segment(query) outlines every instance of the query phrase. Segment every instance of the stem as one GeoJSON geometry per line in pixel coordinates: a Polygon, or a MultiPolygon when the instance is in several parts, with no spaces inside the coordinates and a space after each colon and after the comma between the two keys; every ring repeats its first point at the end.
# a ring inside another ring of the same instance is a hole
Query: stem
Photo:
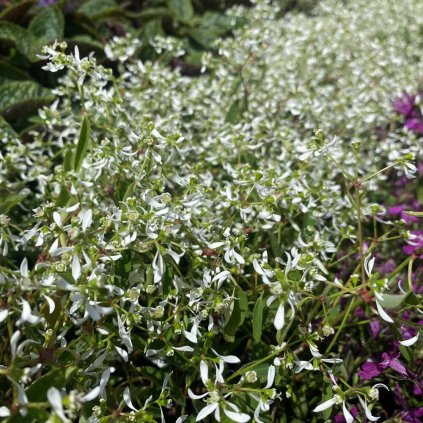
{"type": "Polygon", "coordinates": [[[360,260],[360,265],[362,282],[364,285],[365,281],[365,270],[364,266],[363,247],[363,242],[362,225],[361,218],[362,220],[361,207],[361,203],[360,199],[359,186],[355,186],[356,202],[357,221],[358,231],[359,250],[360,260]]]}
{"type": "Polygon", "coordinates": [[[349,315],[349,314],[353,307],[354,302],[354,298],[351,298],[350,303],[349,301],[348,307],[344,315],[343,319],[339,328],[331,342],[327,349],[325,354],[328,354],[334,345],[340,334],[345,325],[345,323],[349,315]]]}

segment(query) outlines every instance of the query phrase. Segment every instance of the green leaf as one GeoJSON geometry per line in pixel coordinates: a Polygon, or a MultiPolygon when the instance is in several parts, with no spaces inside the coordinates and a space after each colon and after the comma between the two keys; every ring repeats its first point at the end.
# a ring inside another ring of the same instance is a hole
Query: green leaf
{"type": "Polygon", "coordinates": [[[237,119],[240,112],[240,102],[239,100],[235,100],[230,107],[227,113],[225,118],[226,122],[230,123],[234,123],[237,119]]]}
{"type": "Polygon", "coordinates": [[[79,137],[78,143],[76,148],[74,166],[74,171],[79,171],[79,170],[86,155],[88,149],[90,138],[90,123],[88,117],[84,116],[79,137]]]}
{"type": "Polygon", "coordinates": [[[34,402],[41,402],[47,400],[46,394],[48,389],[53,386],[60,390],[62,388],[63,388],[76,371],[78,369],[77,366],[70,366],[68,367],[62,367],[56,370],[51,371],[48,373],[40,377],[32,383],[26,391],[29,401],[34,402]]]}
{"type": "Polygon", "coordinates": [[[234,342],[236,333],[238,329],[243,323],[245,319],[246,314],[248,310],[248,301],[247,297],[245,293],[241,288],[237,288],[235,292],[236,297],[232,313],[224,329],[224,337],[227,342],[234,342]]]}
{"type": "Polygon", "coordinates": [[[32,5],[37,1],[33,0],[24,0],[17,3],[14,2],[6,7],[0,14],[0,20],[5,21],[5,20],[10,21],[16,22],[21,21],[26,17],[27,12],[32,5]]]}
{"type": "Polygon", "coordinates": [[[24,28],[20,26],[13,23],[9,22],[0,21],[0,40],[6,41],[14,45],[19,52],[26,57],[31,56],[31,52],[32,40],[31,34],[24,28]]]}
{"type": "Polygon", "coordinates": [[[404,301],[406,303],[410,305],[418,306],[420,303],[420,299],[412,292],[410,292],[406,297],[404,301]]]}
{"type": "Polygon", "coordinates": [[[256,343],[259,343],[261,339],[262,330],[263,314],[263,303],[262,296],[261,294],[255,305],[253,313],[253,337],[256,343]]]}
{"type": "Polygon", "coordinates": [[[64,19],[62,11],[56,7],[45,7],[43,11],[35,16],[31,21],[28,27],[28,30],[33,38],[32,49],[33,54],[40,53],[42,47],[56,40],[59,40],[63,38],[64,30],[64,19]]]}
{"type": "Polygon", "coordinates": [[[194,10],[192,5],[191,0],[168,0],[168,6],[173,15],[176,20],[186,23],[190,21],[194,16],[194,10]]]}
{"type": "Polygon", "coordinates": [[[396,308],[401,305],[401,304],[404,300],[406,298],[407,294],[392,295],[393,294],[381,294],[382,299],[378,300],[380,304],[383,308],[392,309],[396,308]]]}
{"type": "Polygon", "coordinates": [[[21,80],[26,80],[30,79],[30,78],[29,74],[5,61],[1,60],[0,61],[0,84],[7,83],[12,81],[21,80]]]}
{"type": "Polygon", "coordinates": [[[0,117],[0,137],[2,138],[6,138],[6,135],[9,136],[18,138],[18,135],[5,119],[1,116],[0,117]]]}
{"type": "Polygon", "coordinates": [[[120,11],[117,3],[113,0],[89,0],[83,4],[78,10],[79,13],[93,20],[102,18],[103,17],[120,11]]]}
{"type": "Polygon", "coordinates": [[[41,106],[47,104],[53,100],[50,90],[32,81],[15,81],[0,85],[0,114],[4,116],[7,120],[9,117],[15,119],[31,113],[41,106]]]}

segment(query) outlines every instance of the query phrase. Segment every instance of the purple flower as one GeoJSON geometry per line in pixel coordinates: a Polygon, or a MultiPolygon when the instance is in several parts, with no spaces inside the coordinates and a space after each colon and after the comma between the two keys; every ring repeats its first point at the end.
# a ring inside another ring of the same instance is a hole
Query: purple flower
{"type": "Polygon", "coordinates": [[[381,325],[380,320],[374,320],[369,324],[370,326],[370,331],[373,338],[378,338],[379,335],[381,330],[381,325]]]}
{"type": "Polygon", "coordinates": [[[409,240],[406,242],[409,244],[403,247],[403,252],[407,255],[413,255],[417,253],[417,254],[419,258],[423,258],[423,251],[419,251],[423,249],[423,231],[416,230],[411,232],[411,236],[409,240]]]}
{"type": "Polygon", "coordinates": [[[405,213],[404,211],[408,209],[419,210],[420,208],[420,203],[417,201],[413,200],[412,205],[408,206],[404,204],[395,205],[389,208],[388,210],[389,214],[394,215],[399,215],[401,219],[405,221],[406,223],[417,222],[419,221],[419,218],[415,216],[411,216],[405,213]]]}
{"type": "Polygon", "coordinates": [[[397,372],[404,375],[407,375],[407,371],[405,367],[398,359],[399,353],[393,354],[389,354],[385,352],[382,355],[382,360],[379,364],[379,366],[383,369],[385,369],[389,367],[396,371],[397,372]]]}
{"type": "Polygon", "coordinates": [[[396,98],[393,102],[393,106],[395,111],[399,114],[403,115],[404,117],[408,117],[413,111],[415,104],[416,96],[405,93],[401,96],[396,98]]]}
{"type": "Polygon", "coordinates": [[[388,274],[394,271],[394,270],[396,266],[395,262],[391,257],[389,260],[382,264],[379,268],[379,273],[384,274],[388,274]]]}
{"type": "Polygon", "coordinates": [[[379,365],[376,363],[370,361],[366,361],[368,362],[363,363],[360,370],[359,371],[359,375],[360,379],[365,380],[369,380],[381,374],[383,369],[380,369],[379,365]]]}
{"type": "Polygon", "coordinates": [[[407,377],[407,370],[403,364],[398,360],[399,353],[389,354],[385,352],[382,355],[382,360],[379,364],[372,361],[367,361],[363,363],[359,372],[359,376],[361,380],[369,380],[375,377],[380,375],[385,369],[390,368],[399,373],[407,377]]]}
{"type": "Polygon", "coordinates": [[[405,120],[405,127],[416,134],[421,135],[423,134],[423,122],[422,117],[416,117],[414,118],[409,118],[405,120]]]}
{"type": "Polygon", "coordinates": [[[409,423],[421,423],[423,415],[423,407],[419,407],[419,408],[403,411],[400,415],[402,421],[409,423]]]}

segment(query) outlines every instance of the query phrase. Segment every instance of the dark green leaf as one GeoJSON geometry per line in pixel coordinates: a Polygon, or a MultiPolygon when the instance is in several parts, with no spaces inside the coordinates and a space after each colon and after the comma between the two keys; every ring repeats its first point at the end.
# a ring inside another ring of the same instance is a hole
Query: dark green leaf
{"type": "Polygon", "coordinates": [[[255,305],[253,313],[253,337],[256,343],[260,342],[261,338],[262,331],[263,313],[263,303],[262,296],[261,294],[255,305]]]}
{"type": "Polygon", "coordinates": [[[248,301],[247,297],[245,293],[241,288],[237,288],[235,294],[237,298],[235,299],[232,313],[224,329],[224,337],[227,342],[234,342],[236,333],[239,327],[241,326],[245,319],[246,314],[248,310],[248,301]]]}
{"type": "Polygon", "coordinates": [[[41,402],[47,400],[46,394],[48,389],[53,386],[60,390],[60,389],[64,387],[68,381],[77,370],[77,366],[70,366],[68,367],[63,367],[56,370],[51,371],[35,380],[26,391],[29,401],[34,402],[41,402]]]}
{"type": "Polygon", "coordinates": [[[98,19],[104,16],[115,13],[119,11],[118,4],[113,0],[89,0],[83,4],[78,10],[78,12],[91,19],[98,19]]]}
{"type": "Polygon", "coordinates": [[[17,118],[33,112],[39,107],[49,103],[53,98],[49,90],[32,81],[15,81],[0,85],[0,114],[7,118],[9,117],[15,119],[17,118]]]}
{"type": "Polygon", "coordinates": [[[17,50],[26,57],[29,57],[31,54],[32,38],[29,32],[24,28],[20,26],[10,22],[4,22],[0,21],[0,39],[8,42],[13,45],[15,45],[17,50]]]}
{"type": "Polygon", "coordinates": [[[90,140],[90,123],[88,117],[84,116],[79,137],[78,143],[76,148],[74,166],[74,171],[79,171],[79,170],[86,155],[88,148],[90,140]]]}
{"type": "Polygon", "coordinates": [[[194,12],[191,0],[168,0],[168,6],[174,17],[177,20],[185,23],[190,21],[194,16],[194,12]]]}
{"type": "Polygon", "coordinates": [[[24,0],[17,3],[14,2],[6,7],[0,14],[0,20],[5,21],[5,20],[14,22],[18,22],[22,20],[26,15],[29,9],[37,0],[24,0]]]}
{"type": "Polygon", "coordinates": [[[33,37],[32,51],[34,55],[41,52],[41,48],[45,45],[57,40],[63,39],[64,27],[64,19],[62,11],[57,7],[46,7],[43,11],[35,16],[31,21],[28,27],[28,30],[33,37]]]}
{"type": "Polygon", "coordinates": [[[226,122],[231,123],[237,122],[236,121],[240,113],[240,109],[241,109],[239,100],[235,100],[230,107],[226,115],[226,119],[225,117],[226,122]]]}

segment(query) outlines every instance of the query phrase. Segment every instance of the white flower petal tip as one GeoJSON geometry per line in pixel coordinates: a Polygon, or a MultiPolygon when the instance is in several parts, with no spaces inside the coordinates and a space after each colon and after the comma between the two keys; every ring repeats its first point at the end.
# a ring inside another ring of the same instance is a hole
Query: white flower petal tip
{"type": "Polygon", "coordinates": [[[216,403],[212,403],[203,408],[198,414],[196,420],[197,421],[199,421],[203,419],[212,413],[218,408],[219,405],[216,401],[216,403]]]}
{"type": "Polygon", "coordinates": [[[277,311],[274,321],[274,325],[277,330],[281,330],[283,328],[285,321],[285,311],[284,304],[280,304],[277,311]]]}
{"type": "Polygon", "coordinates": [[[406,346],[407,347],[411,346],[416,343],[419,337],[419,333],[417,333],[417,335],[413,337],[406,340],[400,341],[399,341],[402,346],[406,346]]]}
{"type": "Polygon", "coordinates": [[[320,412],[325,410],[331,407],[336,403],[336,399],[332,398],[331,399],[326,401],[319,405],[314,409],[313,408],[313,412],[320,412]]]}
{"type": "Polygon", "coordinates": [[[378,313],[382,319],[389,323],[394,323],[393,319],[388,315],[377,300],[376,301],[376,305],[378,313]]]}
{"type": "Polygon", "coordinates": [[[231,411],[230,411],[226,409],[224,410],[224,414],[232,420],[238,423],[245,423],[249,421],[251,419],[249,415],[243,413],[231,411]]]}

